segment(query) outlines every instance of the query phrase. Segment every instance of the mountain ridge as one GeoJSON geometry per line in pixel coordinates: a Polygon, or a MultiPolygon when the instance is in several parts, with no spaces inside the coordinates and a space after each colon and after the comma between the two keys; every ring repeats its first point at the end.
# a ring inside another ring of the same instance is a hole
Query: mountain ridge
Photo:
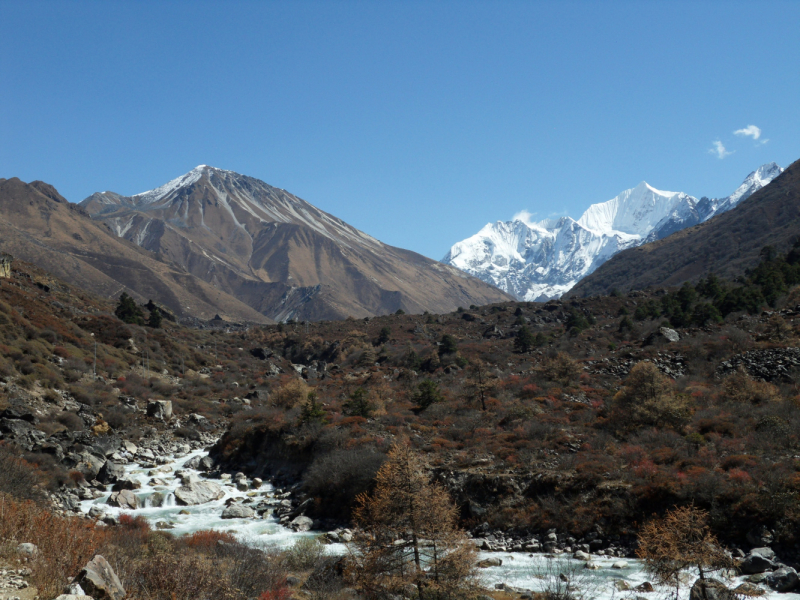
{"type": "Polygon", "coordinates": [[[509,300],[511,296],[453,267],[447,266],[412,252],[389,246],[292,194],[257,179],[206,165],[201,165],[155,189],[128,197],[110,192],[95,193],[79,204],[96,220],[106,223],[117,235],[141,247],[159,253],[201,279],[238,298],[273,319],[340,319],[348,316],[365,317],[401,310],[408,312],[444,312],[463,306],[509,300]]]}
{"type": "Polygon", "coordinates": [[[776,163],[768,163],[749,174],[733,194],[721,199],[696,198],[685,193],[658,190],[644,181],[607,201],[591,205],[577,220],[567,217],[535,223],[518,219],[507,222],[489,223],[476,234],[454,245],[442,260],[503,289],[521,300],[542,301],[561,296],[614,255],[623,250],[666,237],[677,231],[697,224],[729,210],[767,184],[783,170],[776,163]]]}
{"type": "Polygon", "coordinates": [[[786,250],[797,237],[800,230],[800,161],[795,161],[768,184],[744,199],[739,199],[731,209],[703,222],[684,229],[666,238],[619,253],[575,286],[569,293],[569,297],[582,297],[608,293],[615,288],[621,291],[658,286],[679,285],[686,281],[695,281],[710,273],[725,277],[736,277],[758,264],[762,247],[770,245],[781,251],[786,250]]]}

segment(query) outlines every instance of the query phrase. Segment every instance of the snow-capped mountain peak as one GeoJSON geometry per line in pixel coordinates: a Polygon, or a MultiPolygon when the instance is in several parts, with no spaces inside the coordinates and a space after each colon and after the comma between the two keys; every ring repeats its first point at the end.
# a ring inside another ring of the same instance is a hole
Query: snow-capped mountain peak
{"type": "Polygon", "coordinates": [[[723,199],[698,199],[685,193],[659,190],[644,181],[607,201],[591,205],[577,221],[567,217],[534,223],[521,219],[486,224],[477,234],[454,245],[442,260],[499,287],[522,300],[545,300],[560,296],[616,253],[624,249],[662,238],[681,229],[704,221],[733,207],[769,183],[784,170],[776,164],[768,163],[750,174],[733,194],[723,199]]]}

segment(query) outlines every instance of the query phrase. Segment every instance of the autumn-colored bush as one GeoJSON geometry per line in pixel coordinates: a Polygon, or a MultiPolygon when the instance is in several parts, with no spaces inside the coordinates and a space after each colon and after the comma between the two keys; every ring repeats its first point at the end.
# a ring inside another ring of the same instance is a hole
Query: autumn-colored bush
{"type": "Polygon", "coordinates": [[[14,540],[36,544],[39,552],[31,559],[32,580],[42,597],[54,597],[61,593],[64,582],[75,575],[91,559],[107,538],[107,532],[82,519],[59,517],[47,509],[28,500],[19,501],[6,494],[0,494],[0,540],[14,540]]]}
{"type": "Polygon", "coordinates": [[[213,530],[200,530],[181,538],[181,543],[190,548],[197,548],[209,550],[216,547],[220,542],[227,543],[235,543],[236,539],[232,534],[225,532],[213,530]]]}

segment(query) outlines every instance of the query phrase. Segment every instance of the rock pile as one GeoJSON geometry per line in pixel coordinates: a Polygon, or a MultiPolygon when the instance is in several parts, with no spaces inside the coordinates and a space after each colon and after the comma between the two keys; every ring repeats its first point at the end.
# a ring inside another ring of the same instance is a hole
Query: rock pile
{"type": "Polygon", "coordinates": [[[795,379],[795,373],[800,367],[800,348],[789,347],[787,348],[777,348],[749,351],[735,356],[729,360],[721,363],[716,370],[717,377],[722,377],[734,373],[741,365],[751,377],[770,382],[776,382],[783,381],[792,383],[795,379]]]}

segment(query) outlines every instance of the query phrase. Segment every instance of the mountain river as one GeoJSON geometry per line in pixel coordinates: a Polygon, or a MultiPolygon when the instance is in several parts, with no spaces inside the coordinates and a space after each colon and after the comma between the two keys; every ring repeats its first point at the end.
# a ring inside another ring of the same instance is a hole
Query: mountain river
{"type": "MultiPolygon", "coordinates": [[[[297,532],[283,526],[272,514],[265,513],[263,517],[222,519],[221,514],[229,502],[260,501],[279,502],[281,494],[266,482],[258,489],[240,491],[231,480],[212,480],[221,485],[225,495],[218,500],[192,506],[184,506],[176,504],[174,492],[182,484],[175,471],[196,475],[203,481],[203,474],[183,465],[194,458],[206,456],[206,450],[198,450],[175,459],[166,465],[144,467],[134,462],[125,465],[125,476],[141,483],[140,489],[134,490],[140,507],[133,511],[110,506],[107,501],[111,494],[111,485],[103,496],[81,502],[81,509],[87,513],[94,507],[101,508],[108,515],[118,516],[122,513],[144,516],[154,528],[164,528],[177,536],[210,529],[232,533],[242,542],[262,546],[289,547],[302,537],[317,536],[319,532],[297,532]]],[[[592,561],[598,568],[591,570],[584,568],[585,563],[571,558],[548,558],[544,555],[513,552],[479,552],[480,559],[502,559],[502,565],[481,569],[480,574],[486,586],[492,588],[501,583],[519,590],[542,591],[555,588],[560,573],[568,573],[573,584],[584,592],[577,596],[584,599],[610,600],[637,596],[642,599],[665,597],[662,589],[650,594],[632,589],[648,580],[639,560],[625,559],[625,568],[611,568],[622,559],[593,556],[592,561]]],[[[786,600],[800,600],[800,593],[779,594],[765,589],[767,593],[763,598],[779,597],[786,600]]],[[[329,544],[325,551],[332,554],[343,554],[347,551],[343,544],[329,544]]],[[[688,598],[688,588],[694,579],[688,573],[681,597],[688,598]]],[[[726,582],[732,588],[744,581],[744,577],[738,577],[726,582]]]]}

